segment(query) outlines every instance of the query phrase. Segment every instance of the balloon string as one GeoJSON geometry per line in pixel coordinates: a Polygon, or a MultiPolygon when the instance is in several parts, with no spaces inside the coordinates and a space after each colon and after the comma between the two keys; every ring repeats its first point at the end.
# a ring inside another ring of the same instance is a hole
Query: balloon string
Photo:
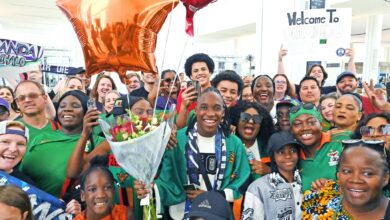
{"type": "Polygon", "coordinates": [[[171,85],[170,90],[168,95],[166,104],[165,105],[163,113],[163,117],[162,117],[163,119],[165,115],[165,111],[167,110],[167,108],[170,98],[170,96],[172,92],[173,87],[175,86],[175,82],[177,78],[178,74],[177,72],[178,72],[184,56],[184,54],[186,50],[188,42],[189,37],[187,35],[186,41],[181,54],[178,66],[176,70],[176,72],[175,76],[173,80],[174,83],[171,85]]]}
{"type": "MultiPolygon", "coordinates": [[[[171,25],[171,23],[173,11],[175,4],[174,5],[175,0],[172,0],[172,7],[171,12],[172,12],[169,16],[169,18],[168,29],[163,52],[162,64],[161,65],[160,71],[162,71],[163,66],[164,66],[166,51],[168,41],[171,25]]],[[[155,116],[156,109],[157,107],[157,103],[159,95],[160,87],[160,82],[161,81],[157,80],[158,85],[157,89],[157,93],[154,105],[153,114],[153,119],[155,116]]],[[[168,95],[168,99],[167,102],[168,104],[169,97],[168,95]]],[[[165,112],[165,107],[164,110],[165,112]]]]}
{"type": "Polygon", "coordinates": [[[166,37],[165,42],[163,53],[162,62],[161,66],[160,71],[162,71],[165,63],[166,50],[168,42],[168,41],[170,34],[171,23],[173,15],[174,6],[175,4],[174,5],[175,0],[173,0],[172,3],[171,13],[169,15],[168,28],[166,37]]]}

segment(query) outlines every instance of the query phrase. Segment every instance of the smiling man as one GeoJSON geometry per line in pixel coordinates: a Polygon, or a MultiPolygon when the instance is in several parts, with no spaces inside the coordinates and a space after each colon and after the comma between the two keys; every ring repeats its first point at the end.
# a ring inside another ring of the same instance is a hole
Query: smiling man
{"type": "Polygon", "coordinates": [[[342,146],[340,142],[332,142],[330,132],[326,133],[322,132],[321,122],[321,116],[314,105],[310,103],[301,105],[290,108],[290,115],[291,131],[297,141],[302,144],[302,149],[300,153],[300,158],[301,160],[300,165],[302,181],[302,190],[304,191],[310,189],[313,182],[321,178],[330,179],[336,179],[336,170],[339,157],[342,151],[342,146]]]}
{"type": "MultiPolygon", "coordinates": [[[[214,70],[215,65],[213,61],[207,54],[202,53],[198,53],[191,56],[186,60],[185,65],[185,72],[188,77],[193,81],[199,82],[202,91],[212,86],[210,79],[212,74],[214,70]]],[[[195,109],[196,105],[196,100],[199,94],[195,90],[194,86],[191,86],[186,89],[180,91],[177,101],[177,105],[176,109],[178,116],[176,121],[176,125],[178,129],[185,127],[191,110],[195,109]]]]}
{"type": "MultiPolygon", "coordinates": [[[[358,84],[356,76],[351,72],[346,72],[348,71],[344,72],[343,72],[337,77],[336,84],[337,89],[340,94],[353,93],[357,93],[356,91],[358,84]]],[[[365,116],[366,116],[372,113],[378,113],[382,112],[373,105],[368,97],[359,95],[361,99],[363,106],[363,112],[365,116]]]]}
{"type": "Polygon", "coordinates": [[[214,87],[220,92],[223,98],[225,104],[228,108],[233,106],[235,105],[239,95],[241,92],[243,88],[243,82],[241,78],[235,71],[230,70],[226,70],[222,72],[215,76],[211,82],[213,86],[214,87]]]}
{"type": "Polygon", "coordinates": [[[29,80],[27,80],[19,83],[15,89],[15,99],[20,111],[23,116],[19,121],[23,123],[29,130],[29,136],[33,138],[38,134],[42,132],[48,132],[57,129],[56,122],[47,119],[45,109],[46,104],[48,101],[48,96],[46,95],[42,85],[37,82],[29,80]]]}

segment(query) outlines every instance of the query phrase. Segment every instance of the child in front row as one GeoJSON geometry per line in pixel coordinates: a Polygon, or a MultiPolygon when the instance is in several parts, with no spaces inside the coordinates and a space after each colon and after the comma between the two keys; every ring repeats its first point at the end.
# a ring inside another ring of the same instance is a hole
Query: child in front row
{"type": "Polygon", "coordinates": [[[301,206],[302,195],[301,188],[301,179],[297,166],[299,158],[298,153],[301,146],[294,138],[290,132],[279,132],[272,135],[268,143],[269,147],[269,154],[271,158],[271,173],[268,174],[254,181],[249,187],[245,195],[244,209],[242,213],[242,220],[250,220],[254,219],[259,220],[292,219],[301,219],[302,214],[300,206],[301,206]]]}

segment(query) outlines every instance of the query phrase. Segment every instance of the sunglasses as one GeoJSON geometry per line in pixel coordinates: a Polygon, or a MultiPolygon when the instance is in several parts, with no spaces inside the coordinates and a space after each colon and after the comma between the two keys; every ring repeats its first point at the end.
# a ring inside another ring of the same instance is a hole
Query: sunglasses
{"type": "Polygon", "coordinates": [[[21,95],[15,98],[15,101],[22,102],[26,100],[26,98],[29,98],[30,100],[32,99],[36,99],[40,96],[44,94],[36,93],[30,93],[26,95],[21,95]]]}
{"type": "Polygon", "coordinates": [[[371,137],[374,135],[375,131],[377,131],[379,136],[385,136],[390,135],[390,124],[385,124],[387,125],[382,125],[376,128],[369,126],[362,126],[360,129],[360,133],[362,136],[371,137]]]}
{"type": "Polygon", "coordinates": [[[297,113],[300,109],[304,108],[302,109],[311,110],[316,108],[316,106],[312,103],[304,103],[306,104],[297,105],[299,106],[294,106],[290,108],[290,113],[295,114],[293,113],[297,113]]]}
{"type": "Polygon", "coordinates": [[[359,146],[363,145],[364,146],[372,149],[379,152],[381,155],[385,156],[387,155],[386,150],[384,146],[384,141],[380,140],[371,140],[353,139],[342,140],[343,149],[345,150],[346,148],[359,146]]]}
{"type": "Polygon", "coordinates": [[[163,80],[164,82],[170,85],[175,84],[179,82],[180,81],[176,79],[174,82],[173,79],[169,78],[167,78],[163,80]]]}
{"type": "Polygon", "coordinates": [[[247,113],[243,112],[240,115],[240,120],[246,122],[244,123],[248,123],[251,119],[256,124],[260,124],[262,122],[263,118],[261,115],[251,115],[247,113]]]}

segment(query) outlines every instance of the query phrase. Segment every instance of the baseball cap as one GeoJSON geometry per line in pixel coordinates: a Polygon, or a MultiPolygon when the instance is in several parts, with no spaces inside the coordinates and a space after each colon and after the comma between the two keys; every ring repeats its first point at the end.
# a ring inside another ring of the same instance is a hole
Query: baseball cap
{"type": "Polygon", "coordinates": [[[303,104],[290,108],[290,114],[289,112],[290,120],[290,124],[292,124],[294,120],[294,119],[303,114],[308,114],[313,116],[319,120],[320,122],[322,121],[322,117],[320,113],[317,109],[315,105],[311,103],[306,103],[304,104],[303,104]]]}
{"type": "Polygon", "coordinates": [[[194,199],[191,205],[191,208],[188,217],[196,217],[203,218],[206,220],[229,220],[232,214],[231,209],[228,203],[224,197],[218,192],[214,191],[208,191],[201,194],[194,199]]]}
{"type": "Polygon", "coordinates": [[[9,113],[10,109],[9,110],[10,106],[8,102],[6,100],[2,98],[0,98],[0,106],[3,106],[9,113]]]}
{"type": "Polygon", "coordinates": [[[303,146],[298,142],[297,142],[293,135],[289,132],[283,131],[282,132],[278,132],[273,134],[270,138],[268,144],[268,151],[270,155],[272,152],[276,152],[283,148],[284,146],[289,145],[294,145],[299,147],[303,146]]]}
{"type": "Polygon", "coordinates": [[[284,101],[280,101],[276,103],[276,109],[277,109],[282,106],[285,106],[292,107],[296,105],[290,100],[282,100],[284,101]]]}
{"type": "Polygon", "coordinates": [[[351,72],[346,71],[344,72],[343,72],[337,76],[336,83],[337,85],[339,82],[339,81],[343,80],[341,79],[347,76],[350,76],[356,79],[357,81],[356,75],[351,72]]]}
{"type": "Polygon", "coordinates": [[[15,134],[20,135],[26,138],[28,142],[29,136],[29,131],[27,127],[23,125],[24,124],[18,121],[9,121],[8,120],[0,122],[0,135],[5,134],[15,134]],[[18,126],[19,124],[19,127],[24,127],[24,131],[13,129],[9,129],[8,127],[14,126],[18,126]]]}

